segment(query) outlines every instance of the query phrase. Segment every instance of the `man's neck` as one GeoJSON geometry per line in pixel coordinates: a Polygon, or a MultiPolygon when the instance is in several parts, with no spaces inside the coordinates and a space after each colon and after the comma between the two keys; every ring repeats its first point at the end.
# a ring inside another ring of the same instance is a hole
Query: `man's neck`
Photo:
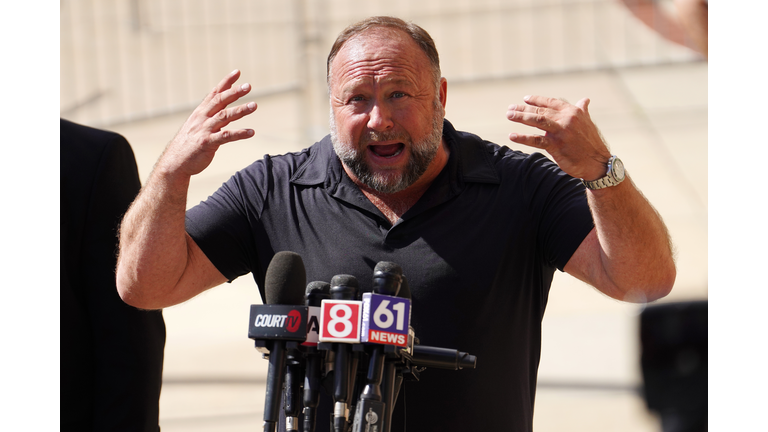
{"type": "Polygon", "coordinates": [[[447,163],[450,152],[444,138],[441,145],[432,161],[427,169],[417,181],[405,189],[398,192],[389,194],[379,192],[360,182],[358,178],[352,174],[345,164],[344,169],[352,180],[369,200],[385,215],[392,225],[419,200],[442,170],[447,163]]]}

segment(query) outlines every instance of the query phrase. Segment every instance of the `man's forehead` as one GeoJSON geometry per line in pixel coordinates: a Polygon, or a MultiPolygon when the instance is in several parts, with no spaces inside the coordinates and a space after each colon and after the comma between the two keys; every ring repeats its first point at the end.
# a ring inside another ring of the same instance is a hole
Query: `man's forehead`
{"type": "Polygon", "coordinates": [[[367,72],[363,71],[357,71],[345,74],[340,78],[343,83],[341,90],[346,91],[354,91],[357,89],[377,84],[380,85],[393,85],[404,89],[418,86],[415,81],[416,77],[401,71],[393,69],[391,70],[383,69],[385,70],[367,72]]]}
{"type": "Polygon", "coordinates": [[[383,27],[375,27],[366,30],[351,37],[347,40],[341,48],[340,52],[346,50],[374,50],[380,46],[385,46],[390,49],[397,50],[406,50],[419,49],[417,45],[409,35],[402,30],[398,29],[383,27]]]}
{"type": "Polygon", "coordinates": [[[368,30],[349,39],[339,51],[332,63],[332,75],[340,74],[344,77],[351,80],[365,79],[365,77],[394,74],[383,79],[391,81],[405,80],[405,78],[397,76],[401,73],[410,74],[418,74],[421,68],[428,67],[429,63],[427,56],[416,43],[406,34],[400,30],[384,28],[377,28],[368,30]]]}

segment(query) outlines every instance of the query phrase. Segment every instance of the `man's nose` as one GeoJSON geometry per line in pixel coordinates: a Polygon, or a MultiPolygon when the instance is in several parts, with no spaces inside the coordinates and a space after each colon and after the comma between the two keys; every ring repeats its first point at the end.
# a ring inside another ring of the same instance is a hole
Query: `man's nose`
{"type": "Polygon", "coordinates": [[[394,127],[391,115],[391,111],[384,103],[378,102],[373,102],[370,110],[368,124],[369,129],[377,131],[385,131],[394,127]]]}

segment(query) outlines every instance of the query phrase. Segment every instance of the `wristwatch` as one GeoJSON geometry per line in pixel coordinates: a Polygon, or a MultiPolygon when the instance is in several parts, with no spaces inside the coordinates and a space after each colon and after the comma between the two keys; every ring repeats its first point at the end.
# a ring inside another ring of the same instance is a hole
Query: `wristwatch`
{"type": "Polygon", "coordinates": [[[622,182],[625,178],[625,171],[623,163],[617,156],[613,155],[608,162],[606,176],[593,181],[587,181],[581,179],[582,183],[589,189],[596,190],[605,188],[615,186],[622,182]]]}

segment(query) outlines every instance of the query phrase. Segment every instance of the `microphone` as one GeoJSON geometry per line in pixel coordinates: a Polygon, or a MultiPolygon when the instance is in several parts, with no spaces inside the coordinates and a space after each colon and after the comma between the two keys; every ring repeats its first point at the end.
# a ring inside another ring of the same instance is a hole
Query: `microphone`
{"type": "Polygon", "coordinates": [[[284,411],[286,418],[286,432],[298,432],[299,428],[299,414],[301,411],[302,394],[301,389],[302,384],[305,379],[304,366],[305,368],[305,361],[302,354],[298,348],[298,344],[292,347],[287,349],[287,357],[285,373],[284,411]]]}
{"type": "Polygon", "coordinates": [[[317,347],[319,340],[321,308],[323,300],[330,299],[330,285],[328,282],[316,281],[308,283],[304,297],[308,312],[307,331],[306,340],[301,344],[306,347],[317,347]]]}
{"type": "Polygon", "coordinates": [[[465,368],[476,369],[476,356],[467,353],[452,349],[418,345],[414,345],[409,359],[413,365],[420,367],[430,367],[442,369],[457,370],[465,368]]]}
{"type": "MultiPolygon", "coordinates": [[[[435,368],[457,370],[465,368],[476,369],[476,356],[463,352],[457,350],[419,345],[409,343],[409,349],[403,351],[404,355],[411,354],[409,359],[414,366],[423,367],[431,367],[435,368]]],[[[400,297],[411,299],[409,286],[407,282],[407,278],[403,274],[400,289],[400,297]]]]}
{"type": "Polygon", "coordinates": [[[453,370],[476,367],[476,357],[457,350],[419,345],[413,329],[410,325],[411,311],[411,294],[407,279],[399,265],[391,262],[379,262],[374,269],[372,291],[361,295],[363,306],[360,341],[367,344],[367,350],[370,356],[364,387],[355,410],[352,432],[364,432],[373,431],[390,432],[393,409],[404,379],[403,374],[408,373],[417,381],[422,368],[430,367],[453,370]]]}
{"type": "Polygon", "coordinates": [[[306,350],[306,357],[303,398],[304,412],[303,432],[311,432],[315,430],[317,408],[319,401],[321,383],[322,363],[324,363],[324,354],[318,351],[317,346],[319,340],[320,318],[320,313],[322,301],[330,298],[330,284],[326,282],[314,281],[307,286],[305,297],[308,310],[307,335],[306,341],[302,344],[306,350]]]}
{"type": "MultiPolygon", "coordinates": [[[[389,383],[385,383],[385,392],[381,387],[385,369],[395,365],[386,361],[385,345],[406,346],[411,311],[409,299],[396,297],[401,289],[402,279],[402,269],[397,263],[381,261],[375,266],[373,277],[373,291],[364,293],[362,297],[363,305],[363,317],[361,327],[361,342],[377,343],[371,347],[365,385],[360,395],[355,414],[353,425],[353,432],[363,432],[369,430],[383,430],[392,406],[386,402],[391,392],[389,383]]],[[[386,378],[394,377],[392,369],[386,378]]]]}
{"type": "Polygon", "coordinates": [[[306,273],[302,258],[297,254],[288,250],[276,253],[270,263],[265,276],[265,294],[267,305],[251,305],[249,329],[249,338],[254,339],[257,349],[268,354],[269,362],[266,389],[263,428],[265,432],[274,432],[279,418],[279,410],[286,363],[286,343],[297,346],[306,339],[307,307],[302,305],[306,273]]]}
{"type": "MultiPolygon", "coordinates": [[[[373,292],[384,295],[397,296],[402,287],[403,277],[403,272],[401,266],[393,262],[381,261],[374,267],[373,282],[373,292]]],[[[410,291],[408,294],[408,298],[410,298],[410,291]]]]}
{"type": "Polygon", "coordinates": [[[322,300],[321,313],[321,321],[320,342],[332,342],[331,349],[335,355],[333,391],[334,407],[334,432],[344,432],[349,414],[349,397],[353,387],[349,384],[354,382],[351,376],[356,370],[356,357],[352,356],[350,344],[360,343],[360,318],[361,302],[356,300],[359,284],[356,278],[351,275],[337,275],[332,278],[330,291],[331,299],[322,300]]]}
{"type": "MultiPolygon", "coordinates": [[[[400,361],[400,356],[405,350],[401,349],[397,351],[394,359],[385,360],[382,375],[382,399],[385,405],[385,413],[382,423],[382,431],[389,431],[391,426],[391,422],[394,406],[399,392],[403,377],[397,371],[397,365],[400,361]]],[[[400,278],[399,290],[396,291],[399,298],[408,300],[407,310],[408,314],[408,320],[410,323],[410,305],[411,293],[406,275],[401,273],[400,278]]],[[[387,272],[397,272],[397,268],[389,265],[383,266],[379,269],[381,272],[379,278],[383,287],[389,287],[392,282],[386,282],[388,279],[387,272]]],[[[409,322],[405,327],[406,335],[406,348],[413,343],[409,322]]],[[[377,273],[375,268],[374,275],[374,281],[377,273]]]]}
{"type": "MultiPolygon", "coordinates": [[[[363,304],[363,319],[361,325],[361,342],[407,347],[411,310],[410,297],[397,296],[401,289],[402,282],[404,277],[400,266],[391,262],[379,262],[374,269],[373,282],[373,292],[363,294],[362,298],[363,304]]],[[[406,293],[410,296],[410,290],[406,293]]]]}

